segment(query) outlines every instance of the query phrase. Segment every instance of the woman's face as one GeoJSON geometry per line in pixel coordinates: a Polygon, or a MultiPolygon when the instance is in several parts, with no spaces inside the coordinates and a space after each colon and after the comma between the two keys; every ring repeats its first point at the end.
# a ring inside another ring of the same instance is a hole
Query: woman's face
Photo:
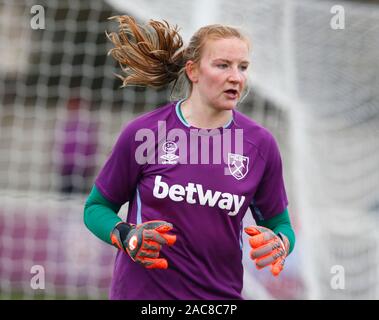
{"type": "Polygon", "coordinates": [[[203,49],[201,58],[198,64],[194,64],[192,77],[193,87],[197,92],[204,103],[218,110],[229,110],[235,108],[242,94],[246,84],[247,78],[247,71],[249,63],[249,51],[248,44],[243,40],[236,38],[227,38],[225,39],[211,39],[206,42],[203,49]]]}

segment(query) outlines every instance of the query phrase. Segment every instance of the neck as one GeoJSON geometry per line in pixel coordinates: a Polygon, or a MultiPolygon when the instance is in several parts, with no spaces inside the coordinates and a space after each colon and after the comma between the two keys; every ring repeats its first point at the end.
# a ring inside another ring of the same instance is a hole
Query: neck
{"type": "Polygon", "coordinates": [[[201,99],[197,99],[195,96],[191,95],[189,98],[181,103],[181,111],[184,118],[188,124],[194,127],[205,129],[212,129],[219,128],[224,126],[231,120],[233,115],[232,110],[220,110],[201,101],[201,99]]]}

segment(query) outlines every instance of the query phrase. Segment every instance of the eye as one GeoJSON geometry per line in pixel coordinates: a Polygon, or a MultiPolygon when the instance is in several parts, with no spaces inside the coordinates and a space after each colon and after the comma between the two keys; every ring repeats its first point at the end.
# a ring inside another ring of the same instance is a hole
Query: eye
{"type": "Polygon", "coordinates": [[[225,63],[220,63],[222,64],[218,64],[217,67],[221,69],[225,69],[229,66],[225,63]]]}
{"type": "Polygon", "coordinates": [[[248,69],[248,65],[241,65],[240,68],[241,71],[246,71],[248,69]]]}

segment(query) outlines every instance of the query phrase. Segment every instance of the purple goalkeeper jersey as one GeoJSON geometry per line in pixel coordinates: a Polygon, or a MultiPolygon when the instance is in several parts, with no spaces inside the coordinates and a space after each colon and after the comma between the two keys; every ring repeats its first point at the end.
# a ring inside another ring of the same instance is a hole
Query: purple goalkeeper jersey
{"type": "Polygon", "coordinates": [[[153,220],[162,220],[172,223],[174,228],[170,233],[178,237],[173,247],[163,246],[160,256],[167,259],[169,266],[167,270],[147,269],[135,262],[124,252],[117,251],[109,299],[157,300],[161,299],[216,300],[242,299],[241,292],[243,284],[242,247],[242,220],[248,208],[252,209],[255,220],[265,220],[283,212],[288,204],[283,178],[281,158],[277,144],[271,133],[238,111],[233,110],[233,119],[222,128],[210,130],[195,128],[187,124],[181,116],[180,102],[174,102],[138,117],[124,128],[107,161],[96,179],[96,186],[106,199],[120,205],[129,202],[127,222],[137,224],[153,220]]]}

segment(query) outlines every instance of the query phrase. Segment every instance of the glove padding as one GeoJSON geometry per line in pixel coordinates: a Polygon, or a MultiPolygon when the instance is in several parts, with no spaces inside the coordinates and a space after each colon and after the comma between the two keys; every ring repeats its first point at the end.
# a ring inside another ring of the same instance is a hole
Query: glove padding
{"type": "Polygon", "coordinates": [[[271,264],[271,272],[274,276],[278,276],[282,270],[284,266],[285,259],[289,252],[289,242],[286,236],[281,233],[277,235],[271,230],[267,228],[260,226],[252,226],[245,228],[245,232],[250,235],[249,242],[252,249],[250,252],[251,259],[255,261],[257,269],[261,269],[271,264]]]}
{"type": "Polygon", "coordinates": [[[176,235],[167,234],[167,232],[173,229],[173,224],[163,221],[155,220],[136,225],[122,223],[118,224],[114,229],[111,235],[112,244],[128,253],[132,260],[140,264],[149,269],[168,269],[168,264],[167,260],[163,258],[159,258],[159,255],[162,245],[173,245],[176,240],[176,235]]]}

